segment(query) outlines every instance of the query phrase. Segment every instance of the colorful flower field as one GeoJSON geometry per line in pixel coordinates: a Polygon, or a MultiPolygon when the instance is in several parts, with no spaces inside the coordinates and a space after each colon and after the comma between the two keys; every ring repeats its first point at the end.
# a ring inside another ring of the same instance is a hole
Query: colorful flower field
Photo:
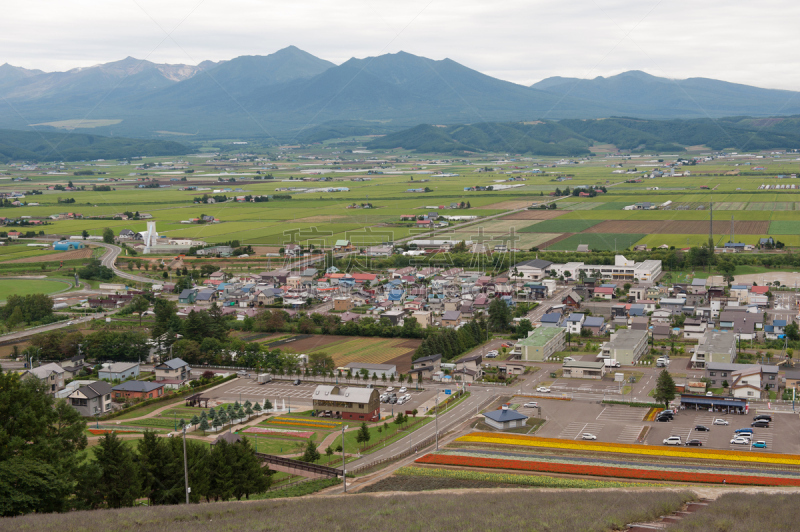
{"type": "Polygon", "coordinates": [[[661,408],[650,408],[649,410],[643,419],[643,421],[654,421],[656,416],[659,415],[657,414],[665,409],[661,408]]]}
{"type": "Polygon", "coordinates": [[[536,475],[500,473],[487,473],[475,471],[432,468],[408,467],[402,467],[395,472],[396,475],[407,476],[419,476],[443,478],[452,478],[509,484],[515,484],[536,487],[565,488],[611,488],[644,486],[652,487],[657,484],[574,479],[536,475]]]}
{"type": "Polygon", "coordinates": [[[250,427],[241,432],[251,434],[276,435],[302,438],[307,439],[314,435],[313,431],[308,432],[282,429],[272,429],[257,427],[250,427]]]}
{"type": "Polygon", "coordinates": [[[792,465],[800,465],[800,459],[797,455],[756,453],[736,451],[688,448],[666,448],[628,444],[568,440],[552,438],[541,438],[529,436],[510,434],[499,434],[484,432],[475,432],[456,439],[460,443],[483,443],[577,450],[657,456],[667,456],[685,458],[792,465]]]}
{"type": "Polygon", "coordinates": [[[558,461],[545,461],[534,459],[493,458],[480,455],[447,452],[438,454],[428,454],[416,460],[417,463],[426,464],[532,471],[548,473],[580,475],[662,481],[679,482],[773,486],[800,486],[800,477],[757,475],[744,475],[740,474],[703,472],[695,470],[687,471],[682,468],[667,469],[662,467],[656,469],[640,467],[615,467],[607,465],[591,465],[583,463],[558,461]]]}
{"type": "Polygon", "coordinates": [[[123,434],[128,433],[132,433],[134,434],[141,433],[141,431],[131,430],[127,430],[105,429],[87,429],[91,434],[96,435],[103,435],[109,433],[123,434]]]}
{"type": "Polygon", "coordinates": [[[270,418],[264,423],[274,424],[298,426],[328,429],[335,429],[340,425],[339,423],[323,422],[315,421],[307,419],[279,418],[270,418]]]}

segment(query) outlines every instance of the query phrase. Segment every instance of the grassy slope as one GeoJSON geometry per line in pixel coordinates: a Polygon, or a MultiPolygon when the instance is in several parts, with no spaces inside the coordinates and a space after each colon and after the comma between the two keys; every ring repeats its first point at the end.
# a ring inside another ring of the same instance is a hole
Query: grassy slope
{"type": "Polygon", "coordinates": [[[88,532],[107,530],[154,532],[184,527],[191,521],[191,531],[250,530],[301,531],[325,529],[330,531],[373,530],[505,531],[530,530],[599,532],[623,527],[626,523],[653,519],[678,509],[689,495],[672,492],[627,491],[581,492],[580,498],[568,496],[560,490],[556,492],[530,491],[521,489],[502,493],[483,492],[431,493],[386,497],[353,494],[345,497],[255,502],[250,504],[220,503],[81,512],[56,515],[32,515],[5,521],[10,530],[27,531],[53,529],[88,532]]]}

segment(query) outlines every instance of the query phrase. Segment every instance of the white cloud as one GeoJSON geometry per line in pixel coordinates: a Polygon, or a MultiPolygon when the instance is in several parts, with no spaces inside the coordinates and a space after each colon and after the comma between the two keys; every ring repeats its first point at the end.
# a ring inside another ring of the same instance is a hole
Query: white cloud
{"type": "Polygon", "coordinates": [[[291,44],[337,64],[351,57],[364,57],[403,50],[435,59],[450,58],[478,71],[526,85],[552,75],[583,77],[605,76],[635,69],[670,78],[707,77],[772,88],[796,89],[800,83],[800,70],[795,52],[800,38],[794,24],[800,14],[800,3],[781,0],[744,1],[696,0],[508,0],[501,2],[466,0],[336,0],[257,1],[253,0],[71,0],[29,0],[8,5],[4,11],[6,24],[0,38],[3,61],[29,68],[60,70],[117,60],[128,55],[157,62],[182,63],[227,59],[241,55],[266,55],[291,44]]]}

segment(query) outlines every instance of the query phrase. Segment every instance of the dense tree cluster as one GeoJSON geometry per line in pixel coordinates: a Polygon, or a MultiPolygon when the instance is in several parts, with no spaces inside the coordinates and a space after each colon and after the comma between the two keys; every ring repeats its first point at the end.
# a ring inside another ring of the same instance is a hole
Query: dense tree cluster
{"type": "Polygon", "coordinates": [[[109,280],[113,278],[114,274],[112,269],[102,265],[100,260],[96,259],[93,259],[85,266],[77,270],[77,274],[81,279],[94,280],[109,280]]]}
{"type": "Polygon", "coordinates": [[[481,320],[468,322],[457,330],[451,329],[437,329],[425,339],[415,352],[412,359],[441,353],[443,360],[449,360],[475,347],[487,339],[486,324],[481,320]]]}
{"type": "Polygon", "coordinates": [[[42,294],[34,294],[26,296],[14,295],[9,296],[6,305],[0,309],[0,317],[10,329],[23,323],[31,324],[34,323],[47,323],[54,320],[53,311],[53,300],[49,296],[42,294]]]}

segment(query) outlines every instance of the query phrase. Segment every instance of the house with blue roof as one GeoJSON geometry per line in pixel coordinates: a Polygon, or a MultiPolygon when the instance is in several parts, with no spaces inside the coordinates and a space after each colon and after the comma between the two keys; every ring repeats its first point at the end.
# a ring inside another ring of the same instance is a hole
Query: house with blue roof
{"type": "Polygon", "coordinates": [[[508,406],[503,406],[503,408],[499,410],[493,410],[483,413],[485,423],[494,428],[500,430],[506,430],[519,427],[522,427],[526,425],[528,417],[514,410],[508,409],[508,406]]]}
{"type": "Polygon", "coordinates": [[[193,289],[184,289],[179,296],[179,304],[194,304],[196,300],[196,291],[193,289]]]}
{"type": "Polygon", "coordinates": [[[591,331],[593,335],[598,336],[602,336],[605,334],[607,326],[603,317],[599,316],[587,316],[584,321],[582,327],[591,331]]]}
{"type": "Polygon", "coordinates": [[[644,305],[633,304],[630,308],[628,312],[629,317],[639,317],[646,316],[647,311],[644,305]]]}
{"type": "Polygon", "coordinates": [[[567,317],[566,322],[567,328],[569,333],[574,334],[580,334],[585,318],[585,314],[581,313],[572,313],[567,317]]]}
{"type": "Polygon", "coordinates": [[[542,327],[560,327],[562,320],[562,314],[553,312],[545,314],[541,317],[539,321],[542,327]]]}
{"type": "Polygon", "coordinates": [[[781,339],[785,338],[785,329],[787,325],[787,320],[773,320],[773,323],[770,325],[765,325],[764,330],[766,339],[772,340],[781,339]]]}

